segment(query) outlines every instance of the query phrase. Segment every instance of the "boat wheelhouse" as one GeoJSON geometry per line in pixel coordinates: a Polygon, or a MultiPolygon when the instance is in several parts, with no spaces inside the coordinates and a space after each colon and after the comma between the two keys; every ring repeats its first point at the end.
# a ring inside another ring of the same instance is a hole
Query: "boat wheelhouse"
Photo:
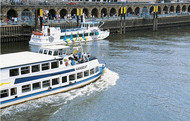
{"type": "MultiPolygon", "coordinates": [[[[92,22],[82,22],[80,28],[68,29],[61,29],[60,27],[56,27],[42,26],[42,31],[38,32],[33,32],[33,35],[32,33],[31,38],[29,44],[34,45],[41,46],[48,45],[63,44],[79,42],[85,42],[95,40],[100,40],[104,39],[108,37],[110,33],[109,30],[105,30],[105,31],[100,30],[99,26],[100,22],[94,21],[92,22]]],[[[103,24],[102,22],[101,26],[103,24]]]]}
{"type": "MultiPolygon", "coordinates": [[[[101,75],[105,66],[104,64],[100,64],[97,58],[92,57],[80,52],[80,46],[76,51],[69,55],[63,54],[58,56],[45,54],[43,49],[43,53],[25,52],[21,52],[9,54],[0,55],[1,58],[0,69],[1,78],[0,83],[0,108],[2,108],[34,99],[49,95],[74,89],[88,84],[98,79],[101,75]]],[[[52,50],[50,49],[47,51],[49,52],[52,50]]]]}

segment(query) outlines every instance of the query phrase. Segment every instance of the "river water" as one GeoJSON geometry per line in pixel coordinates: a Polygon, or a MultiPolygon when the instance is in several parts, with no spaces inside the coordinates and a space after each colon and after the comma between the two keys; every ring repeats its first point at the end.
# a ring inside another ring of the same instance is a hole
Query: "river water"
{"type": "MultiPolygon", "coordinates": [[[[177,28],[171,28],[161,29],[157,32],[145,31],[127,32],[126,35],[113,34],[105,40],[90,42],[86,46],[86,48],[90,53],[106,63],[106,68],[102,77],[96,82],[81,88],[64,93],[61,93],[42,98],[6,108],[1,110],[1,117],[2,121],[7,120],[17,120],[22,121],[31,120],[64,121],[181,121],[179,120],[190,121],[190,27],[179,27],[177,28]]],[[[12,44],[2,44],[2,53],[7,53],[30,50],[31,49],[27,42],[19,42],[12,44]]]]}

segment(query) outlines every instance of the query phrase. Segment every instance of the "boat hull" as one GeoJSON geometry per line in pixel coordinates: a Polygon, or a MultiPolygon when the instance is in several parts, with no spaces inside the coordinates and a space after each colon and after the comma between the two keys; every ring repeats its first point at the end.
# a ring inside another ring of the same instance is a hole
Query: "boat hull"
{"type": "Polygon", "coordinates": [[[77,80],[71,84],[63,86],[56,87],[51,89],[44,90],[39,92],[29,94],[24,96],[16,97],[15,98],[4,101],[1,102],[0,104],[1,104],[0,108],[4,108],[9,106],[21,103],[31,100],[47,96],[52,95],[58,93],[64,92],[75,89],[81,87],[82,87],[91,83],[97,80],[102,74],[105,67],[104,65],[103,65],[99,67],[100,71],[96,74],[90,77],[83,80],[77,82],[77,80]]]}

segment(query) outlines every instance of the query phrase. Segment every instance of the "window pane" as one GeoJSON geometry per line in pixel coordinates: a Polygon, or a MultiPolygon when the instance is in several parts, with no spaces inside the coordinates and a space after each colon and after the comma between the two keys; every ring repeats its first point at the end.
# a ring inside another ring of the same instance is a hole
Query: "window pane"
{"type": "Polygon", "coordinates": [[[96,67],[96,72],[100,71],[99,70],[99,67],[96,67]]]}
{"type": "Polygon", "coordinates": [[[8,90],[8,89],[4,90],[1,90],[0,92],[1,94],[0,95],[1,97],[0,98],[8,97],[8,93],[9,95],[8,90]]]}
{"type": "Polygon", "coordinates": [[[54,51],[54,52],[53,56],[57,56],[58,55],[58,51],[54,51]]]}
{"type": "Polygon", "coordinates": [[[50,51],[49,50],[48,55],[52,55],[52,51],[50,51]]]}
{"type": "Polygon", "coordinates": [[[62,77],[62,83],[63,83],[67,82],[67,76],[63,76],[65,77],[62,77]]]}
{"type": "Polygon", "coordinates": [[[77,79],[79,79],[83,77],[83,73],[81,72],[79,73],[77,73],[77,79]]]}
{"type": "Polygon", "coordinates": [[[50,80],[46,80],[47,81],[43,81],[42,85],[44,89],[44,87],[49,87],[50,85],[50,80]]]}
{"type": "Polygon", "coordinates": [[[88,70],[84,72],[84,76],[87,77],[85,76],[89,76],[89,70],[88,70]]]}
{"type": "Polygon", "coordinates": [[[69,81],[71,81],[75,80],[75,74],[71,75],[69,75],[69,81]]]}
{"type": "Polygon", "coordinates": [[[22,67],[21,70],[21,74],[28,74],[30,71],[30,67],[28,66],[26,67],[22,67]]]}
{"type": "Polygon", "coordinates": [[[58,62],[51,62],[51,68],[53,69],[54,68],[58,68],[58,62]]]}
{"type": "Polygon", "coordinates": [[[17,93],[17,88],[15,87],[16,88],[11,88],[11,96],[14,95],[18,94],[17,93]]]}
{"type": "Polygon", "coordinates": [[[90,33],[90,36],[93,36],[94,34],[95,33],[90,33]]]}
{"type": "Polygon", "coordinates": [[[90,75],[94,74],[94,68],[92,69],[90,69],[90,75]]]}
{"type": "Polygon", "coordinates": [[[59,83],[59,78],[54,78],[56,79],[52,79],[52,85],[60,84],[59,83]]]}
{"type": "Polygon", "coordinates": [[[24,92],[28,92],[32,90],[31,89],[30,85],[25,85],[23,87],[22,85],[22,90],[23,94],[24,92]]]}
{"type": "Polygon", "coordinates": [[[40,48],[39,53],[42,53],[43,51],[43,49],[41,49],[40,48]]]}
{"type": "Polygon", "coordinates": [[[41,83],[39,82],[37,83],[33,83],[33,90],[40,89],[41,87],[41,83]]]}
{"type": "Polygon", "coordinates": [[[49,63],[44,63],[46,64],[42,64],[42,70],[48,70],[49,68],[49,63]]]}
{"type": "Polygon", "coordinates": [[[36,65],[32,66],[32,72],[36,72],[40,71],[39,65],[36,65]]]}
{"type": "Polygon", "coordinates": [[[18,68],[16,69],[11,69],[10,72],[10,76],[15,76],[19,75],[19,69],[18,68]]]}
{"type": "Polygon", "coordinates": [[[47,54],[48,51],[46,50],[44,50],[44,54],[47,54]]]}

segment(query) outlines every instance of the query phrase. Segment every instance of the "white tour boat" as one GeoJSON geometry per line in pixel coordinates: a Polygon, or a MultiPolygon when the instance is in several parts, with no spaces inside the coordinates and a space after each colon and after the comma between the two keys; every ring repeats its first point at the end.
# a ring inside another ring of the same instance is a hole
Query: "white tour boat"
{"type": "Polygon", "coordinates": [[[105,66],[104,64],[100,64],[97,58],[89,56],[91,55],[82,52],[82,47],[74,47],[74,50],[71,52],[69,48],[65,46],[57,45],[58,46],[44,48],[39,50],[39,53],[29,52],[28,51],[8,54],[0,55],[1,60],[0,67],[0,74],[1,78],[0,83],[0,108],[2,108],[34,99],[53,94],[66,91],[80,87],[84,86],[98,79],[101,75],[105,66]]]}
{"type": "MultiPolygon", "coordinates": [[[[104,39],[108,37],[110,33],[109,30],[105,30],[105,31],[100,30],[99,26],[100,22],[95,21],[91,21],[89,22],[85,22],[81,23],[81,27],[79,28],[71,29],[67,29],[63,30],[59,27],[56,27],[42,26],[42,31],[40,32],[33,32],[32,36],[31,34],[31,40],[30,38],[29,44],[34,45],[40,46],[49,45],[62,44],[79,42],[83,42],[95,40],[100,40],[104,39]]],[[[104,24],[102,22],[102,24],[100,26],[104,24]]]]}

